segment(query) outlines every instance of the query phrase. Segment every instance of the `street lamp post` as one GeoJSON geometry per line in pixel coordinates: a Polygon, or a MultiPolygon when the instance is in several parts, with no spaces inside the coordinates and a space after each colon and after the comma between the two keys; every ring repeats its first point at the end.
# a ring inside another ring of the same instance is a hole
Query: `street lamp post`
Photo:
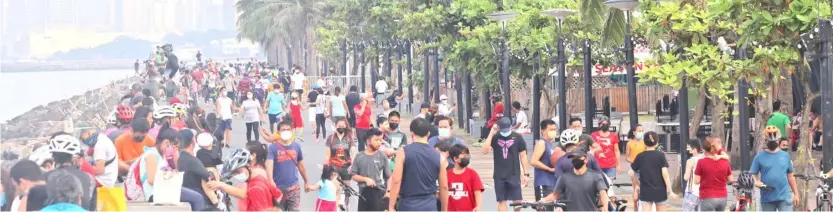
{"type": "Polygon", "coordinates": [[[506,43],[505,23],[510,20],[516,17],[519,14],[516,12],[498,12],[487,15],[487,18],[497,21],[501,21],[501,40],[502,62],[502,87],[504,98],[504,117],[511,117],[511,95],[509,73],[509,58],[508,49],[506,43]]]}
{"type": "MultiPolygon", "coordinates": [[[[559,97],[558,99],[559,103],[557,108],[559,120],[559,129],[563,130],[566,129],[568,117],[566,106],[567,105],[566,98],[566,60],[564,50],[564,38],[561,36],[563,19],[568,16],[577,13],[577,10],[561,9],[544,10],[542,13],[556,18],[558,27],[557,52],[558,86],[559,97]]],[[[587,122],[591,122],[593,120],[584,120],[587,122]]],[[[540,89],[534,92],[541,92],[540,89]]]]}
{"type": "Polygon", "coordinates": [[[603,3],[609,7],[613,7],[622,10],[626,13],[626,24],[624,46],[624,50],[626,55],[625,64],[627,71],[627,80],[628,99],[629,109],[630,129],[635,129],[638,123],[636,87],[634,64],[634,50],[631,32],[631,11],[640,3],[636,0],[608,0],[603,3]]]}
{"type": "MultiPolygon", "coordinates": [[[[411,42],[412,41],[409,40],[405,41],[405,52],[407,60],[406,64],[407,74],[409,77],[409,83],[410,81],[410,77],[412,73],[412,49],[411,42]]],[[[411,111],[411,107],[413,104],[414,92],[413,85],[409,86],[408,97],[408,103],[407,107],[408,111],[411,111]]]]}

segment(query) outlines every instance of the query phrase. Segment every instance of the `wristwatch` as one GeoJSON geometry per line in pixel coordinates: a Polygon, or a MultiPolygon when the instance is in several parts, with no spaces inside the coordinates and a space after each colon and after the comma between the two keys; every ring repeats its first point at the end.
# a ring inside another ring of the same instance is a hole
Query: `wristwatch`
{"type": "Polygon", "coordinates": [[[524,174],[525,177],[529,177],[531,175],[527,173],[524,174]]]}

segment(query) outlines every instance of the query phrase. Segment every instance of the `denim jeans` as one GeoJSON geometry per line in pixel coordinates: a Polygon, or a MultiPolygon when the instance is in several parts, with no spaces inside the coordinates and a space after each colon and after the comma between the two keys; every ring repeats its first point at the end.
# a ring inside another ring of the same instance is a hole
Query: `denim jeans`
{"type": "MultiPolygon", "coordinates": [[[[210,207],[206,202],[206,197],[197,192],[187,188],[181,188],[180,201],[189,203],[192,211],[202,211],[210,207]]],[[[152,195],[149,199],[149,202],[153,202],[153,198],[152,195]]]]}
{"type": "Polygon", "coordinates": [[[606,176],[612,180],[615,180],[616,178],[617,170],[614,166],[613,168],[603,168],[601,169],[602,171],[606,176]]]}
{"type": "Polygon", "coordinates": [[[793,202],[790,200],[779,200],[781,201],[767,202],[761,202],[761,210],[764,211],[793,211],[793,202]]]}

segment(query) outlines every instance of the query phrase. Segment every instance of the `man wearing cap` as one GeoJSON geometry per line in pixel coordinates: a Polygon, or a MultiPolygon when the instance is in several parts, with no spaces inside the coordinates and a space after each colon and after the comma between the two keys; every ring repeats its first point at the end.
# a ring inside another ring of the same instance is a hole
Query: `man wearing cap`
{"type": "Polygon", "coordinates": [[[487,138],[490,143],[489,145],[483,145],[483,150],[484,154],[489,153],[492,149],[496,149],[493,154],[494,166],[494,176],[496,198],[498,202],[498,211],[508,211],[507,201],[519,202],[523,200],[521,189],[526,186],[529,175],[528,162],[526,151],[526,143],[520,135],[512,131],[512,121],[507,117],[503,117],[491,129],[487,138]]]}
{"type": "Polygon", "coordinates": [[[428,103],[422,103],[420,107],[420,109],[419,113],[416,117],[416,118],[420,118],[427,119],[430,107],[430,104],[428,103]]]}
{"type": "Polygon", "coordinates": [[[438,113],[439,115],[451,117],[453,112],[456,107],[456,106],[450,104],[447,96],[443,94],[443,95],[440,96],[440,104],[438,104],[438,113]]]}
{"type": "Polygon", "coordinates": [[[607,211],[608,198],[598,198],[601,197],[607,197],[607,193],[608,185],[601,172],[594,170],[588,168],[592,156],[579,148],[575,148],[575,144],[569,144],[566,146],[572,146],[573,150],[559,160],[560,165],[562,160],[569,161],[570,167],[570,171],[562,173],[559,177],[554,190],[552,194],[541,200],[541,202],[550,202],[558,199],[570,201],[564,211],[607,211]],[[602,205],[602,207],[597,206],[602,205]]]}

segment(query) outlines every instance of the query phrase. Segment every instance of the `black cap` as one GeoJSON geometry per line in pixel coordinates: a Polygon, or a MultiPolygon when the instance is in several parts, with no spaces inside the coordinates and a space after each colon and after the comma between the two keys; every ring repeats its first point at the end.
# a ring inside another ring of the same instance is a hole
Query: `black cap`
{"type": "Polygon", "coordinates": [[[420,109],[426,109],[430,108],[430,104],[428,103],[422,103],[420,109]]]}
{"type": "Polygon", "coordinates": [[[567,158],[572,158],[577,156],[581,156],[584,157],[588,154],[580,148],[577,148],[571,151],[567,154],[567,158]]]}

